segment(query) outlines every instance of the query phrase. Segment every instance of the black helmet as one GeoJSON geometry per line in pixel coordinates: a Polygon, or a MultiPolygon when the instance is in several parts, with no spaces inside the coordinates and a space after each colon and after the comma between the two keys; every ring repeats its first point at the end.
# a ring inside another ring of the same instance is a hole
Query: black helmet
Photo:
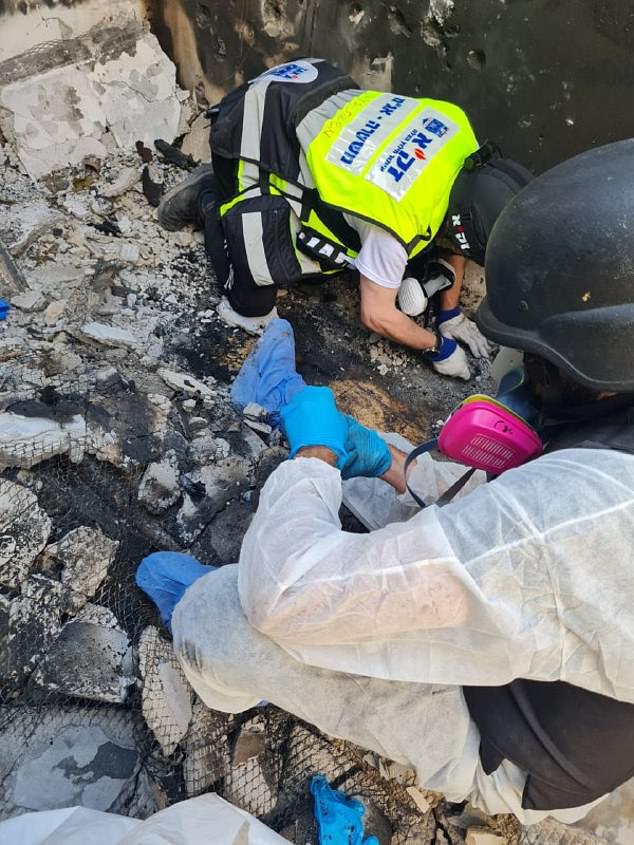
{"type": "Polygon", "coordinates": [[[486,336],[501,344],[531,352],[553,363],[576,382],[596,391],[634,392],[634,138],[591,150],[562,163],[533,181],[503,212],[491,233],[485,267],[487,295],[477,314],[477,323],[486,336]]]}
{"type": "Polygon", "coordinates": [[[516,194],[533,178],[531,173],[521,165],[509,159],[502,158],[492,145],[486,145],[467,159],[452,188],[447,215],[447,232],[454,245],[464,255],[481,265],[485,264],[485,253],[490,233],[500,213],[516,194]]]}

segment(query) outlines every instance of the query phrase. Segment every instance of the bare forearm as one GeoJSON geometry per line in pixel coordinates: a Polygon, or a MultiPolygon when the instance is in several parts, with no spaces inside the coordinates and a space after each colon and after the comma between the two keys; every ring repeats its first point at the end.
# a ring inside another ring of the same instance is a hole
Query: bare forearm
{"type": "Polygon", "coordinates": [[[385,474],[381,476],[382,480],[391,485],[397,493],[404,493],[406,489],[406,485],[404,473],[404,465],[407,455],[406,453],[389,444],[387,445],[392,457],[392,463],[389,469],[385,474]]]}
{"type": "Polygon", "coordinates": [[[443,290],[440,294],[440,304],[441,310],[451,310],[455,308],[459,305],[464,276],[466,261],[462,256],[455,255],[445,256],[445,260],[451,265],[455,275],[454,283],[450,288],[443,290]]]}
{"type": "Polygon", "coordinates": [[[422,328],[415,321],[396,309],[382,315],[370,326],[375,332],[397,343],[419,350],[429,350],[435,348],[437,341],[435,334],[422,328]]]}

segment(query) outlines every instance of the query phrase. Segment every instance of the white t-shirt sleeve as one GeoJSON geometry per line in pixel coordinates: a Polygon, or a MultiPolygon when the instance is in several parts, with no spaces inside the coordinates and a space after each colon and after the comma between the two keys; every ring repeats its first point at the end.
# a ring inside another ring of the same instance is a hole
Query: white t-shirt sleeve
{"type": "Polygon", "coordinates": [[[350,216],[346,216],[347,221],[359,233],[362,246],[355,263],[356,269],[371,281],[386,288],[396,289],[400,287],[408,260],[407,252],[401,243],[392,235],[380,227],[350,216]]]}

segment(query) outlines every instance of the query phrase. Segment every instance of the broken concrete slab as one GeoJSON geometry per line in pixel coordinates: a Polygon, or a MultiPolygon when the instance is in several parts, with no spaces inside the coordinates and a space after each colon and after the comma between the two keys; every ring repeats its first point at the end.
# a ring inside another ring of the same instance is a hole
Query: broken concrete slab
{"type": "Polygon", "coordinates": [[[138,651],[140,671],[143,680],[142,701],[142,712],[147,725],[156,739],[164,756],[169,757],[185,736],[192,716],[192,691],[178,662],[171,643],[162,637],[156,627],[150,625],[142,633],[139,642],[138,651]]]}
{"type": "Polygon", "coordinates": [[[211,521],[231,500],[236,499],[247,489],[252,465],[246,460],[238,457],[232,457],[217,463],[202,467],[187,474],[184,478],[183,486],[186,491],[183,498],[183,503],[176,517],[175,536],[184,546],[189,547],[198,537],[211,521]]]}
{"type": "Polygon", "coordinates": [[[214,519],[200,536],[192,548],[192,554],[202,560],[217,561],[223,564],[238,562],[243,538],[253,517],[253,509],[251,505],[240,501],[233,501],[228,504],[214,519]]]}
{"type": "Polygon", "coordinates": [[[55,568],[61,570],[61,583],[73,592],[73,604],[78,608],[92,597],[106,577],[116,557],[119,542],[111,539],[99,530],[84,525],[70,531],[57,542],[47,547],[45,551],[45,564],[48,569],[55,568]]]}
{"type": "Polygon", "coordinates": [[[51,520],[39,505],[37,497],[34,493],[20,485],[5,479],[0,479],[0,585],[10,588],[16,588],[27,578],[37,557],[44,548],[50,534],[52,526],[51,520]]]}
{"type": "Polygon", "coordinates": [[[118,628],[74,620],[64,626],[30,678],[30,682],[38,687],[72,697],[115,704],[122,704],[127,697],[128,689],[135,681],[133,669],[132,652],[128,636],[118,628]]]}
{"type": "Polygon", "coordinates": [[[64,422],[57,422],[51,419],[42,417],[29,417],[7,412],[0,414],[0,467],[21,467],[28,468],[58,455],[68,454],[71,461],[77,462],[82,458],[87,433],[85,419],[80,415],[74,415],[64,422]]]}
{"type": "Polygon", "coordinates": [[[179,481],[180,475],[177,457],[175,451],[169,450],[160,462],[154,462],[147,467],[138,489],[138,498],[150,512],[157,515],[167,510],[177,502],[181,495],[179,481]]]}
{"type": "Polygon", "coordinates": [[[210,131],[210,120],[204,112],[196,116],[182,142],[181,149],[184,155],[189,155],[195,160],[202,163],[211,162],[211,152],[209,139],[210,131]]]}
{"type": "Polygon", "coordinates": [[[75,64],[53,67],[30,77],[6,82],[0,86],[0,106],[11,115],[11,127],[19,157],[27,171],[35,179],[60,168],[78,164],[88,155],[104,158],[113,142],[120,147],[130,147],[139,139],[149,146],[155,138],[174,139],[178,129],[181,107],[177,94],[175,67],[161,49],[155,36],[144,32],[136,42],[132,55],[125,51],[93,63],[90,48],[75,64]]]}
{"type": "Polygon", "coordinates": [[[83,325],[81,329],[82,336],[103,346],[135,350],[140,347],[140,340],[129,331],[118,327],[95,322],[91,322],[83,325]]]}
{"type": "Polygon", "coordinates": [[[59,583],[43,576],[34,575],[22,584],[22,594],[11,601],[8,613],[6,637],[0,642],[0,676],[6,684],[14,688],[20,688],[45,655],[61,629],[61,615],[64,609],[64,593],[59,583]]]}
{"type": "Polygon", "coordinates": [[[46,300],[41,291],[33,290],[17,294],[11,297],[11,305],[26,313],[37,312],[43,310],[46,306],[46,300]]]}
{"type": "Polygon", "coordinates": [[[22,706],[14,708],[4,707],[0,712],[4,728],[0,735],[0,775],[4,788],[0,806],[0,816],[5,817],[26,811],[47,810],[77,805],[104,811],[115,811],[134,794],[142,760],[136,746],[135,732],[138,728],[134,715],[128,711],[112,707],[88,710],[84,707],[61,706],[43,710],[22,706]]]}

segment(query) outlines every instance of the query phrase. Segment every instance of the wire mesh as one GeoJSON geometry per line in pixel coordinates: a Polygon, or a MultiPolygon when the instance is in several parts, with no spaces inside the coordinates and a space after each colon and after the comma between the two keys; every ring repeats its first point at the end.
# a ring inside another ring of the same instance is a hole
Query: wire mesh
{"type": "MultiPolygon", "coordinates": [[[[115,757],[118,791],[109,808],[142,816],[157,807],[212,790],[258,817],[294,842],[316,842],[309,783],[313,774],[322,773],[333,784],[372,803],[396,844],[433,841],[434,817],[422,815],[401,784],[386,780],[364,757],[364,751],[329,737],[271,706],[234,717],[206,709],[188,685],[154,611],[133,582],[139,559],[162,547],[178,548],[162,517],[150,515],[139,500],[139,484],[148,461],[162,455],[166,426],[156,428],[156,416],[145,414],[140,424],[131,425],[133,390],[123,382],[99,386],[95,373],[25,382],[14,376],[33,363],[28,356],[13,361],[14,373],[1,387],[4,409],[37,420],[40,413],[60,427],[6,446],[0,437],[0,551],[0,818],[31,808],[19,787],[20,778],[54,754],[57,741],[89,737],[91,742],[105,741],[115,757]],[[127,419],[126,442],[104,440],[102,412],[116,418],[117,410],[127,419]],[[63,425],[78,417],[87,422],[85,429],[64,430],[63,425]]],[[[84,797],[79,787],[71,796],[60,780],[61,795],[51,794],[50,802],[81,803],[84,797]]],[[[253,472],[251,485],[256,489],[265,481],[266,472],[253,472]]]]}

